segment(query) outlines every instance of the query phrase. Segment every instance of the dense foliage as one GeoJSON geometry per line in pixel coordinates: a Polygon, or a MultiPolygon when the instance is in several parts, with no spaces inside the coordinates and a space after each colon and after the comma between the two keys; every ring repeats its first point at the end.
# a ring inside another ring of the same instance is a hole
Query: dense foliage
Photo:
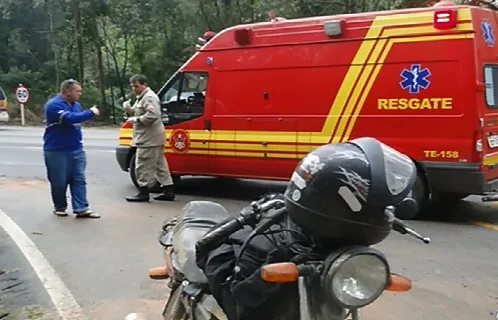
{"type": "MultiPolygon", "coordinates": [[[[120,110],[116,108],[130,92],[127,79],[131,74],[139,72],[149,77],[153,89],[158,89],[171,74],[193,53],[196,38],[208,30],[218,31],[236,24],[268,20],[268,12],[272,10],[279,16],[292,18],[340,13],[348,13],[419,6],[425,6],[432,1],[414,0],[146,0],[142,1],[128,0],[0,0],[0,86],[11,95],[18,82],[30,87],[32,98],[28,105],[32,117],[40,116],[41,106],[48,97],[56,92],[60,81],[66,78],[74,78],[83,82],[84,94],[82,101],[87,108],[91,103],[103,107],[107,119],[112,120],[112,113],[121,116],[120,110]]],[[[11,97],[10,106],[15,105],[11,97]]]]}

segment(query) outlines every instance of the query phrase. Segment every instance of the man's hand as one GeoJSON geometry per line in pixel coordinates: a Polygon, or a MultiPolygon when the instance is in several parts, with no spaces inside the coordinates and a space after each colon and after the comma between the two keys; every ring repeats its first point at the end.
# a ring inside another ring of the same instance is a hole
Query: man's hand
{"type": "Polygon", "coordinates": [[[95,106],[94,106],[91,108],[89,109],[95,114],[93,115],[99,116],[100,114],[100,113],[99,109],[95,106]]]}
{"type": "Polygon", "coordinates": [[[132,123],[138,122],[137,121],[138,117],[135,116],[131,117],[127,118],[127,120],[125,121],[132,123]]]}
{"type": "Polygon", "coordinates": [[[126,109],[131,108],[131,104],[130,100],[125,100],[127,101],[124,101],[122,105],[123,109],[126,109]]]}
{"type": "Polygon", "coordinates": [[[124,111],[125,115],[131,115],[133,111],[130,100],[126,100],[128,101],[123,102],[122,107],[124,111]]]}

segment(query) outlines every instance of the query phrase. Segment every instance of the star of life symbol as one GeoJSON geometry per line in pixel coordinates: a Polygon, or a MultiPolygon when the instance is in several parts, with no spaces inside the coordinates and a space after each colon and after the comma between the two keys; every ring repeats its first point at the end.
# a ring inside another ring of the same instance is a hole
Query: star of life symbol
{"type": "Polygon", "coordinates": [[[492,27],[488,20],[484,19],[481,23],[481,29],[483,33],[482,34],[484,41],[486,42],[489,47],[493,47],[495,42],[495,38],[492,27]]]}
{"type": "Polygon", "coordinates": [[[399,83],[402,89],[408,88],[410,94],[419,94],[420,88],[427,89],[431,82],[427,79],[431,74],[429,68],[424,68],[422,69],[420,64],[412,64],[409,69],[404,68],[400,74],[403,80],[399,83]]]}

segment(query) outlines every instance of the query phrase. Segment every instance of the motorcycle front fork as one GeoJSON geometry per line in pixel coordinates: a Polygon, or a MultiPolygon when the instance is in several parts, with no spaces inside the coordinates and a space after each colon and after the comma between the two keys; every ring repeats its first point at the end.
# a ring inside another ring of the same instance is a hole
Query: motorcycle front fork
{"type": "Polygon", "coordinates": [[[351,319],[354,320],[360,320],[360,316],[359,311],[358,309],[355,309],[351,310],[351,319]]]}
{"type": "MultiPolygon", "coordinates": [[[[300,319],[303,320],[308,319],[312,319],[312,316],[309,309],[308,296],[305,286],[304,278],[299,276],[298,281],[298,287],[300,303],[299,305],[300,313],[300,319]]],[[[350,312],[350,319],[353,320],[360,320],[360,314],[358,309],[351,309],[350,312]]]]}

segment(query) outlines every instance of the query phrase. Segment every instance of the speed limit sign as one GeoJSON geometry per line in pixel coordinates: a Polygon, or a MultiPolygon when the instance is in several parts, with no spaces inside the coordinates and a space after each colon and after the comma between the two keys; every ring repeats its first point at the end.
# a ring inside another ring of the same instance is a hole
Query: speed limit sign
{"type": "Polygon", "coordinates": [[[21,84],[19,84],[16,89],[15,93],[15,97],[18,103],[22,105],[27,103],[29,99],[29,90],[21,84]]]}
{"type": "Polygon", "coordinates": [[[16,89],[15,92],[15,98],[20,105],[21,109],[20,108],[21,114],[21,121],[23,127],[25,124],[25,105],[29,99],[29,90],[21,84],[19,84],[16,89]]]}

